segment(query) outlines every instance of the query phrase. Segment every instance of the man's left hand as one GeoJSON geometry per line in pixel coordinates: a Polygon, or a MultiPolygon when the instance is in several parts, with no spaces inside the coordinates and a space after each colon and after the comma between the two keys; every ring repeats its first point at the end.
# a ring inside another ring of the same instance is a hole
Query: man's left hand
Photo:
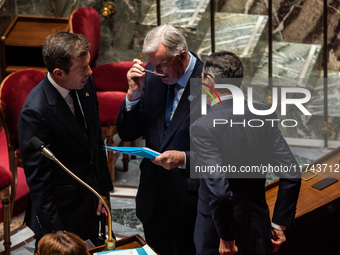
{"type": "MultiPolygon", "coordinates": [[[[109,207],[111,209],[110,199],[109,199],[110,197],[109,193],[105,195],[101,195],[101,196],[109,207]]],[[[103,203],[100,199],[98,205],[96,213],[99,217],[101,214],[101,210],[103,206],[103,203]]]]}
{"type": "Polygon", "coordinates": [[[172,150],[168,150],[170,151],[166,151],[159,155],[151,161],[154,163],[161,166],[166,169],[169,170],[174,169],[172,168],[180,167],[184,166],[185,162],[185,156],[184,152],[180,151],[172,150]]]}
{"type": "Polygon", "coordinates": [[[271,239],[273,246],[274,247],[273,252],[277,252],[282,244],[287,241],[284,233],[282,230],[272,229],[272,234],[273,238],[271,239]]]}

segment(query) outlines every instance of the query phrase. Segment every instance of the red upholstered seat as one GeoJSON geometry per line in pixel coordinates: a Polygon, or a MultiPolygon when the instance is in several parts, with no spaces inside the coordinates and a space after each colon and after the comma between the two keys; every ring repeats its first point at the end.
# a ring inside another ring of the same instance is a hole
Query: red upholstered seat
{"type": "Polygon", "coordinates": [[[11,246],[10,237],[10,188],[11,184],[12,176],[11,172],[7,169],[1,166],[0,167],[0,191],[1,209],[0,222],[4,221],[4,238],[5,254],[8,255],[10,254],[10,244],[11,246]]]}
{"type": "Polygon", "coordinates": [[[17,151],[18,147],[18,138],[17,123],[21,108],[28,94],[34,86],[35,86],[46,76],[43,72],[33,69],[28,69],[19,71],[14,74],[13,73],[5,78],[2,83],[1,92],[1,110],[3,114],[4,121],[6,125],[5,128],[8,134],[11,134],[6,138],[9,138],[9,142],[17,151]]]}
{"type": "Polygon", "coordinates": [[[1,158],[1,164],[8,166],[12,176],[11,181],[10,197],[4,199],[2,205],[4,209],[3,214],[5,230],[5,253],[9,255],[10,249],[10,238],[9,234],[10,228],[9,226],[12,213],[17,214],[25,210],[29,191],[24,172],[22,168],[22,162],[19,151],[18,135],[17,124],[21,109],[29,92],[46,76],[43,72],[33,69],[26,69],[12,73],[3,80],[0,87],[0,100],[1,118],[5,133],[1,130],[0,134],[1,158]],[[4,155],[4,148],[7,148],[8,153],[4,155]]]}
{"type": "Polygon", "coordinates": [[[100,19],[99,15],[97,11],[90,7],[82,7],[75,10],[70,14],[69,23],[71,32],[79,34],[83,34],[88,40],[90,43],[90,53],[91,57],[90,61],[90,65],[93,66],[98,56],[100,47],[100,38],[101,34],[100,25],[100,19]],[[95,30],[91,27],[96,28],[95,30]]]}
{"type": "MultiPolygon", "coordinates": [[[[115,125],[118,112],[124,100],[128,87],[126,75],[133,64],[133,61],[128,61],[109,63],[96,66],[95,63],[99,52],[101,28],[100,25],[100,18],[98,13],[95,9],[88,7],[81,7],[72,12],[69,18],[70,31],[76,33],[80,33],[84,35],[91,44],[90,49],[91,58],[90,63],[93,73],[92,75],[96,86],[99,105],[99,116],[101,121],[103,137],[106,141],[106,145],[111,146],[113,145],[113,136],[117,133],[115,125]]],[[[116,159],[113,155],[113,151],[108,151],[108,164],[113,182],[115,178],[114,173],[114,167],[116,159]]],[[[128,155],[124,155],[123,160],[124,170],[127,171],[128,167],[128,155]]],[[[129,146],[129,142],[124,142],[123,146],[129,146]]]]}
{"type": "Polygon", "coordinates": [[[104,92],[99,92],[97,93],[98,101],[100,102],[99,107],[99,116],[103,127],[104,126],[112,126],[116,124],[116,119],[120,108],[124,100],[125,100],[126,94],[125,92],[119,92],[113,93],[109,91],[102,91],[104,92]],[[106,110],[108,109],[112,109],[110,111],[106,110]]]}
{"type": "MultiPolygon", "coordinates": [[[[9,168],[12,174],[11,201],[16,197],[17,167],[22,167],[22,163],[19,150],[17,123],[21,109],[29,93],[38,83],[44,79],[45,75],[43,72],[33,69],[27,69],[19,71],[10,74],[2,81],[0,89],[0,98],[1,116],[6,135],[9,161],[9,168]]],[[[24,180],[21,185],[27,186],[24,180]]],[[[25,188],[25,193],[28,193],[28,188],[25,188]]],[[[22,191],[18,185],[18,191],[22,191]]],[[[11,207],[13,208],[13,203],[12,201],[11,207]]]]}
{"type": "MultiPolygon", "coordinates": [[[[20,167],[18,167],[17,172],[17,186],[13,209],[12,216],[13,217],[18,215],[26,210],[28,195],[29,197],[29,189],[26,182],[26,178],[25,176],[24,169],[20,167]]],[[[3,206],[4,205],[0,204],[0,223],[3,222],[3,206]]]]}
{"type": "Polygon", "coordinates": [[[96,85],[97,90],[97,94],[99,102],[99,113],[102,125],[102,126],[106,126],[115,125],[117,115],[122,104],[125,98],[128,87],[127,77],[126,77],[128,70],[133,66],[133,61],[123,61],[119,62],[116,62],[105,64],[100,65],[93,68],[93,78],[96,85]]]}
{"type": "MultiPolygon", "coordinates": [[[[2,203],[0,203],[0,223],[4,223],[4,238],[5,254],[8,255],[10,254],[10,248],[11,244],[10,239],[10,227],[11,211],[10,188],[12,179],[12,175],[8,168],[8,158],[7,143],[4,129],[0,128],[0,164],[1,162],[0,171],[0,200],[2,200],[2,203]],[[8,186],[3,186],[6,184],[8,186]]],[[[26,183],[26,180],[23,168],[18,167],[17,172],[17,188],[14,206],[13,209],[13,216],[17,215],[25,210],[26,208],[29,189],[26,183]]]]}
{"type": "MultiPolygon", "coordinates": [[[[29,194],[29,189],[27,185],[24,170],[22,167],[18,167],[17,170],[17,185],[16,192],[13,209],[12,216],[15,216],[25,211],[27,203],[27,199],[29,194]]],[[[11,173],[8,168],[9,164],[9,156],[7,146],[7,141],[6,137],[5,130],[0,128],[0,165],[4,167],[4,168],[8,167],[7,171],[11,173]]],[[[1,202],[0,204],[0,222],[4,221],[3,220],[2,207],[1,202]]],[[[0,179],[0,183],[2,179],[2,177],[1,176],[0,179]]]]}
{"type": "Polygon", "coordinates": [[[98,91],[118,91],[127,92],[128,88],[128,84],[126,75],[128,71],[133,65],[133,61],[123,61],[119,62],[115,62],[101,65],[93,68],[93,77],[98,91]]]}
{"type": "Polygon", "coordinates": [[[11,172],[7,169],[1,166],[0,167],[0,190],[4,189],[5,188],[11,184],[12,176],[11,172]]]}

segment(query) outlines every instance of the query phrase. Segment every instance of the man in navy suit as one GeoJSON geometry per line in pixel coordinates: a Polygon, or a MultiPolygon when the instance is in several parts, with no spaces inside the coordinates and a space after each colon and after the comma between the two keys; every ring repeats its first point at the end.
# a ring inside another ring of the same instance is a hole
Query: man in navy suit
{"type": "MultiPolygon", "coordinates": [[[[292,227],[294,222],[296,207],[300,186],[300,174],[298,165],[279,129],[276,122],[265,121],[265,119],[278,119],[275,113],[265,116],[259,116],[254,114],[249,110],[247,102],[244,100],[244,114],[234,115],[233,110],[233,96],[229,90],[219,90],[221,104],[212,102],[207,114],[200,117],[191,127],[191,136],[195,158],[195,166],[204,167],[218,166],[225,169],[233,169],[233,171],[215,173],[202,176],[199,190],[198,211],[195,229],[195,242],[197,253],[201,255],[224,254],[244,254],[264,255],[273,250],[277,251],[285,239],[284,231],[286,227],[292,227]],[[236,173],[244,169],[265,166],[290,167],[298,171],[275,173],[280,177],[279,190],[272,221],[270,222],[269,211],[265,197],[265,183],[266,173],[236,173]],[[216,124],[216,120],[228,120],[228,124],[222,125],[216,124]],[[257,120],[256,124],[247,125],[251,119],[257,120]],[[259,122],[264,123],[260,128],[259,122]]],[[[214,86],[217,78],[224,78],[220,84],[231,84],[237,87],[241,86],[243,75],[243,66],[239,58],[231,52],[217,52],[210,55],[204,64],[203,71],[203,85],[206,84],[208,89],[214,86]]],[[[254,109],[263,110],[269,109],[267,105],[254,104],[254,109]]]]}
{"type": "Polygon", "coordinates": [[[121,108],[117,120],[118,135],[124,140],[130,141],[142,136],[145,137],[146,146],[162,153],[153,160],[143,159],[140,168],[141,172],[139,188],[136,199],[137,216],[142,221],[146,240],[158,253],[164,255],[169,254],[173,255],[180,254],[195,254],[193,239],[193,233],[197,207],[197,193],[199,182],[189,178],[190,148],[189,128],[190,122],[190,77],[200,77],[203,64],[195,54],[188,51],[188,47],[184,36],[175,28],[169,25],[162,25],[149,31],[144,41],[142,54],[147,57],[149,62],[144,69],[140,59],[133,59],[134,64],[127,74],[129,86],[126,99],[121,108]]]}
{"type": "Polygon", "coordinates": [[[90,56],[89,51],[89,43],[83,35],[61,32],[52,35],[47,38],[43,47],[43,58],[48,71],[45,79],[36,86],[29,94],[21,111],[18,124],[20,150],[23,162],[26,178],[30,191],[30,198],[25,217],[25,223],[34,231],[37,244],[44,234],[60,230],[64,230],[76,233],[85,240],[90,239],[94,244],[98,245],[99,220],[97,215],[101,212],[102,202],[86,188],[74,179],[55,163],[45,157],[29,144],[31,138],[35,136],[42,140],[45,144],[63,164],[102,195],[109,205],[109,193],[113,188],[105,154],[98,112],[98,103],[94,83],[91,75],[92,71],[89,65],[90,56]]]}

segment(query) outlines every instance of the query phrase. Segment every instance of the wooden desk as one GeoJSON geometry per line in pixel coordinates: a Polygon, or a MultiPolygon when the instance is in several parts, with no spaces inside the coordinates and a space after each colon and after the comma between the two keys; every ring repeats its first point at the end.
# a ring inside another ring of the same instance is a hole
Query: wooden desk
{"type": "MultiPolygon", "coordinates": [[[[116,248],[117,250],[122,249],[127,249],[140,248],[147,244],[146,243],[144,239],[139,235],[134,235],[122,239],[116,242],[116,248]]],[[[104,245],[89,250],[89,252],[91,255],[94,253],[99,252],[104,250],[104,245]]]]}
{"type": "Polygon", "coordinates": [[[41,51],[46,37],[52,33],[69,30],[68,18],[41,17],[39,16],[29,16],[17,15],[1,37],[2,45],[2,64],[3,74],[6,75],[12,72],[28,68],[34,68],[42,71],[47,72],[42,57],[42,53],[41,51]]]}
{"type": "MultiPolygon", "coordinates": [[[[329,171],[317,173],[317,176],[307,181],[303,180],[301,182],[301,187],[297,207],[296,218],[304,215],[310,212],[335,200],[340,197],[340,168],[338,168],[337,172],[331,172],[329,171]],[[324,189],[320,191],[312,187],[313,184],[329,176],[331,176],[339,180],[339,181],[324,189]]],[[[309,164],[309,170],[313,165],[315,166],[318,164],[327,164],[329,170],[329,166],[332,166],[334,170],[339,164],[340,158],[340,147],[325,155],[319,159],[309,164]]],[[[266,195],[266,199],[271,212],[271,216],[272,216],[277,194],[278,188],[278,181],[276,181],[271,187],[267,188],[266,195]]]]}
{"type": "MultiPolygon", "coordinates": [[[[322,164],[327,164],[327,167],[333,167],[333,171],[319,172],[316,177],[308,180],[302,180],[300,192],[297,207],[295,228],[287,231],[287,241],[280,249],[277,255],[286,254],[295,255],[307,254],[311,255],[316,254],[337,254],[338,250],[340,219],[340,181],[337,182],[327,187],[322,190],[318,190],[312,187],[313,184],[329,176],[333,177],[340,180],[340,168],[338,172],[334,172],[340,163],[340,147],[309,164],[309,170],[313,165],[322,164]]],[[[278,189],[277,182],[266,189],[266,198],[272,216],[278,189]]]]}

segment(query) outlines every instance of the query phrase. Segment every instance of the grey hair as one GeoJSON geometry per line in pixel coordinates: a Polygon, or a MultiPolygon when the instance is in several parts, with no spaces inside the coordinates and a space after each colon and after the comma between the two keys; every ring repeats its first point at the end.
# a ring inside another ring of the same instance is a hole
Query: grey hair
{"type": "Polygon", "coordinates": [[[144,40],[143,49],[143,53],[148,54],[146,53],[151,53],[156,52],[162,42],[166,46],[167,50],[168,57],[173,57],[180,54],[183,50],[187,52],[188,48],[186,40],[182,33],[176,28],[170,25],[165,24],[154,28],[148,32],[144,40]]]}

